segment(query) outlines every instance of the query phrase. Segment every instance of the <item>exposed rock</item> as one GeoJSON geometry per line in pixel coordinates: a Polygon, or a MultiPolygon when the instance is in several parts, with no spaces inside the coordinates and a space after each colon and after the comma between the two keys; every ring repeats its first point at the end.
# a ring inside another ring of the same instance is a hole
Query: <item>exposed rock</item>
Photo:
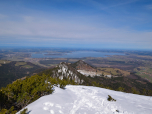
{"type": "Polygon", "coordinates": [[[68,63],[63,62],[61,63],[58,65],[57,65],[56,69],[53,70],[53,75],[51,76],[56,77],[57,77],[61,79],[68,78],[71,80],[73,80],[77,83],[82,84],[83,82],[83,81],[80,77],[80,75],[83,75],[78,72],[76,71],[78,70],[76,70],[69,65],[68,63]]]}
{"type": "Polygon", "coordinates": [[[77,70],[83,70],[92,72],[96,72],[96,69],[91,66],[83,61],[81,60],[79,60],[79,61],[73,64],[73,67],[77,70]]]}

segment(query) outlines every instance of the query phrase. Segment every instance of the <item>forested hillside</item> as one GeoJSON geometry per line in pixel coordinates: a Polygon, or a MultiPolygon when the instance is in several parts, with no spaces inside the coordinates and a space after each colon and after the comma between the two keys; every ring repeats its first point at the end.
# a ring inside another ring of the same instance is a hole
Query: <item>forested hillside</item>
{"type": "Polygon", "coordinates": [[[7,62],[6,60],[6,63],[3,59],[3,62],[1,59],[0,63],[1,61],[0,72],[0,88],[3,87],[4,87],[8,84],[11,83],[16,80],[22,78],[26,76],[30,76],[34,74],[32,73],[36,73],[41,71],[45,69],[41,67],[33,64],[29,62],[21,62],[23,61],[19,62],[14,61],[10,62],[12,61],[7,62]]]}
{"type": "Polygon", "coordinates": [[[92,83],[91,85],[95,86],[109,89],[119,91],[130,93],[138,94],[143,95],[152,96],[152,83],[148,82],[144,82],[128,78],[129,77],[121,77],[113,78],[97,77],[97,76],[93,78],[92,77],[88,77],[89,79],[89,81],[90,79],[92,83]]]}

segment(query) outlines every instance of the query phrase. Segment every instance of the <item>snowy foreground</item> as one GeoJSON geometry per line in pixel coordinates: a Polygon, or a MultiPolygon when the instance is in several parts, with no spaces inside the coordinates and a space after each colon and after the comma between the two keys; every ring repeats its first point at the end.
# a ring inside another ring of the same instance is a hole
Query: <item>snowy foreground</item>
{"type": "MultiPolygon", "coordinates": [[[[55,87],[55,89],[54,93],[40,98],[34,102],[28,105],[26,108],[28,108],[28,114],[152,114],[152,98],[150,97],[139,95],[132,94],[120,92],[115,91],[96,87],[88,86],[78,86],[68,85],[65,90],[55,87]],[[112,101],[107,101],[108,95],[112,96],[112,98],[116,99],[116,102],[112,101]]],[[[20,112],[16,113],[19,114],[19,113],[20,112]]]]}

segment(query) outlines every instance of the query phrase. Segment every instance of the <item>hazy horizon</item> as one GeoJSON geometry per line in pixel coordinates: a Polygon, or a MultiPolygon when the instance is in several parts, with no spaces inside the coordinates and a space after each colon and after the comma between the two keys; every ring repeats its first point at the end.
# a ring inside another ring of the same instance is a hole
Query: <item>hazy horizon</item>
{"type": "Polygon", "coordinates": [[[0,0],[0,46],[7,47],[42,47],[65,48],[70,48],[93,49],[115,49],[152,50],[152,0],[130,0],[126,1],[118,0],[109,0],[107,1],[95,0],[43,0],[45,1],[37,0],[0,0]]]}
{"type": "Polygon", "coordinates": [[[38,47],[32,46],[34,47],[30,46],[0,46],[0,49],[26,49],[24,50],[29,49],[39,49],[50,50],[48,49],[57,50],[55,49],[59,50],[63,50],[76,51],[106,51],[104,52],[109,51],[116,51],[114,52],[119,51],[125,51],[123,52],[128,51],[150,51],[151,53],[152,49],[134,49],[120,48],[122,49],[118,48],[91,48],[93,47],[88,48],[84,48],[80,47],[81,48],[77,47],[38,47]]]}

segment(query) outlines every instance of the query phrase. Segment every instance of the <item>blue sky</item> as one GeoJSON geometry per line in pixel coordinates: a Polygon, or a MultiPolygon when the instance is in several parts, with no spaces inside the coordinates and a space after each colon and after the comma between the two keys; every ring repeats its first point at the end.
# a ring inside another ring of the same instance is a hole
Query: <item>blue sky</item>
{"type": "Polygon", "coordinates": [[[0,46],[17,46],[50,47],[57,47],[80,48],[96,48],[101,49],[105,48],[112,49],[152,49],[152,0],[0,0],[0,46]]]}

